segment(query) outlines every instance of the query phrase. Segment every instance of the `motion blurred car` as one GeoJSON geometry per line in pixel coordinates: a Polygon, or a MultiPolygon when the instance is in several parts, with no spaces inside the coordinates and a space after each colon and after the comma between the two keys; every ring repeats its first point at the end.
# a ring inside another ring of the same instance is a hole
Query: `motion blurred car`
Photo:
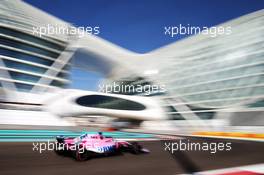
{"type": "Polygon", "coordinates": [[[104,136],[100,131],[98,134],[83,134],[77,137],[73,138],[62,136],[57,136],[56,139],[56,146],[54,150],[58,155],[68,155],[73,156],[76,160],[81,161],[87,160],[97,155],[101,155],[105,156],[123,153],[124,152],[129,152],[133,154],[148,153],[150,151],[144,148],[136,142],[128,143],[130,142],[122,141],[118,141],[112,138],[113,137],[108,137],[104,136]]]}

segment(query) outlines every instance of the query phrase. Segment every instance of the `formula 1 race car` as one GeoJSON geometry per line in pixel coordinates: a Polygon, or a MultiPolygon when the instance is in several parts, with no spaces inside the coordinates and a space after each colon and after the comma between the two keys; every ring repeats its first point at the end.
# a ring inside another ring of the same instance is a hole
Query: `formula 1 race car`
{"type": "Polygon", "coordinates": [[[89,159],[93,157],[93,156],[100,155],[106,156],[125,152],[129,152],[133,154],[148,153],[150,151],[144,148],[136,142],[128,143],[130,142],[122,141],[118,141],[112,138],[113,137],[108,137],[104,136],[100,131],[98,134],[83,134],[77,137],[73,138],[66,137],[62,136],[57,136],[56,139],[56,144],[54,150],[58,155],[68,155],[73,156],[76,160],[81,161],[89,159]]]}

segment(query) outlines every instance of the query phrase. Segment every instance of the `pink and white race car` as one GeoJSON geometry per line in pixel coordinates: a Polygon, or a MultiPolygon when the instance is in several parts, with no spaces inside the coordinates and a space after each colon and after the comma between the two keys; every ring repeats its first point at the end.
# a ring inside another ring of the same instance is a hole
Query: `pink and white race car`
{"type": "Polygon", "coordinates": [[[93,157],[93,156],[102,155],[106,156],[120,153],[125,152],[129,152],[133,154],[148,153],[150,151],[144,148],[136,142],[128,143],[130,142],[122,141],[118,141],[112,138],[113,137],[108,137],[104,136],[100,131],[98,134],[83,134],[77,137],[73,138],[61,136],[57,136],[56,139],[56,146],[54,150],[57,154],[62,155],[68,155],[73,156],[76,160],[81,161],[89,159],[93,157]]]}

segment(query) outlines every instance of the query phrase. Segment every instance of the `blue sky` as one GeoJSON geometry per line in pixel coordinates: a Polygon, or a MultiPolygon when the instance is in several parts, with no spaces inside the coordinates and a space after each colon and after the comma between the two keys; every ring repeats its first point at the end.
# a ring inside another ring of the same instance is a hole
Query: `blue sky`
{"type": "MultiPolygon", "coordinates": [[[[180,24],[189,24],[193,26],[213,26],[226,21],[264,8],[264,0],[23,0],[55,16],[78,26],[100,26],[100,37],[130,50],[141,53],[145,53],[180,39],[185,36],[181,35],[173,38],[164,35],[164,26],[176,26],[180,24]]],[[[86,78],[91,83],[75,81],[72,86],[77,88],[94,90],[96,82],[100,76],[82,72],[73,70],[73,79],[79,79],[86,78]]]]}

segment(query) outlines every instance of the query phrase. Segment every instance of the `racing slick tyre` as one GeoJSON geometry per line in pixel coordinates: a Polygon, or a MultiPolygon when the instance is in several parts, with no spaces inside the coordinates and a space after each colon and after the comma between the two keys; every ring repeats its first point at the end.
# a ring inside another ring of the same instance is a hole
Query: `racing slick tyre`
{"type": "Polygon", "coordinates": [[[56,143],[56,145],[54,149],[54,152],[59,155],[64,155],[65,152],[64,149],[63,145],[59,144],[61,143],[56,143]]]}
{"type": "Polygon", "coordinates": [[[90,157],[90,155],[89,151],[86,150],[84,151],[83,152],[78,149],[75,151],[73,151],[73,155],[76,160],[79,161],[84,161],[89,159],[90,157]]]}
{"type": "Polygon", "coordinates": [[[130,146],[130,152],[133,154],[140,154],[141,146],[136,142],[132,142],[130,146]]]}

